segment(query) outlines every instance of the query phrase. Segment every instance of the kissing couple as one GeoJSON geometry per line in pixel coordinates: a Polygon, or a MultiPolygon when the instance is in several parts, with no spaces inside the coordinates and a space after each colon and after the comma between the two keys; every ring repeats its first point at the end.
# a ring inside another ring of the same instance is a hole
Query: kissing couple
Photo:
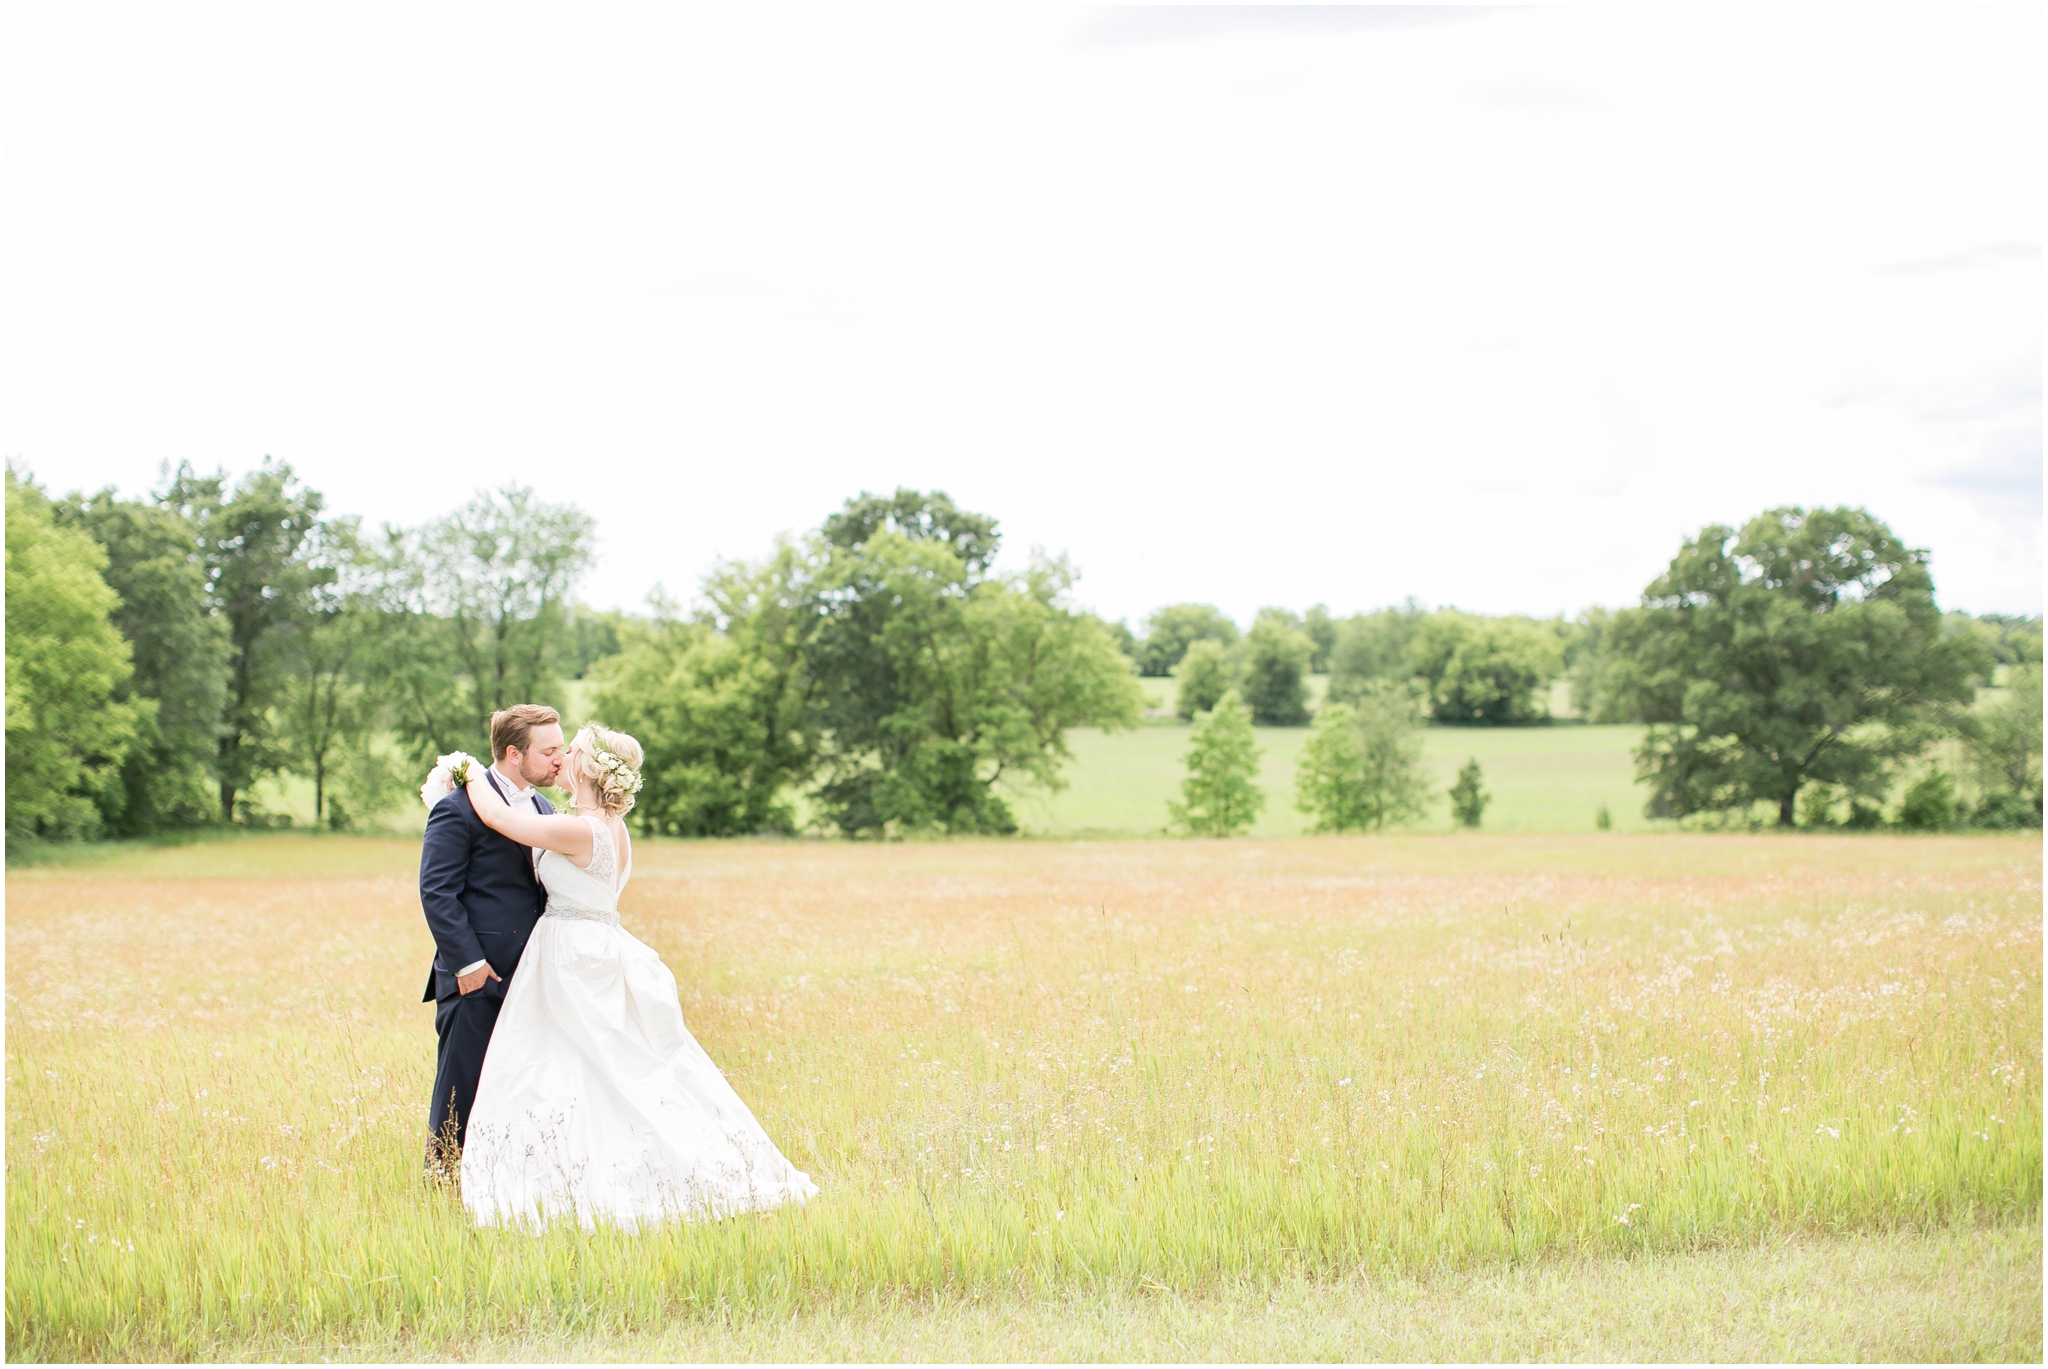
{"type": "Polygon", "coordinates": [[[591,723],[566,742],[556,710],[526,703],[492,715],[489,768],[458,754],[436,769],[421,794],[430,807],[419,871],[421,901],[437,950],[423,1001],[434,1002],[438,1050],[427,1153],[429,1175],[459,1178],[461,1199],[478,1224],[538,1229],[567,1216],[589,1229],[602,1220],[631,1232],[667,1220],[718,1217],[807,1200],[818,1187],[783,1156],[684,1024],[676,981],[657,953],[622,927],[617,903],[633,868],[631,841],[623,821],[640,787],[641,747],[632,737],[591,723]],[[572,814],[558,814],[538,787],[567,788],[572,814]]]}

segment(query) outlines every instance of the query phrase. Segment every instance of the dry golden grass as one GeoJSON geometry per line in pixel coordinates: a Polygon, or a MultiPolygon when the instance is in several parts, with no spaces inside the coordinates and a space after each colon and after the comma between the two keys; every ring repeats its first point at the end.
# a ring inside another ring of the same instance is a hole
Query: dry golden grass
{"type": "Polygon", "coordinates": [[[822,1195],[804,1210],[645,1235],[473,1232],[450,1200],[415,1183],[432,1051],[431,1010],[417,1001],[429,953],[407,843],[283,836],[116,855],[8,875],[8,1348],[15,1357],[220,1356],[263,1345],[444,1347],[490,1337],[648,1337],[678,1325],[978,1297],[1063,1299],[1161,1287],[1192,1297],[1265,1286],[1745,1245],[1769,1236],[2037,1223],[2041,1188],[2040,845],[2027,839],[1614,836],[1377,838],[1205,843],[642,844],[625,919],[677,972],[690,1025],[822,1195]]]}

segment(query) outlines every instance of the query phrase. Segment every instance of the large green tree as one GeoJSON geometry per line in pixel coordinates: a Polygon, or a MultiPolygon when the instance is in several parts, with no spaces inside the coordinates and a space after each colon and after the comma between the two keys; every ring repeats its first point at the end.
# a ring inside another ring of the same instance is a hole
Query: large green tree
{"type": "MultiPolygon", "coordinates": [[[[664,604],[653,622],[627,622],[621,626],[621,652],[597,664],[594,713],[607,724],[632,734],[642,743],[644,786],[633,813],[647,831],[684,836],[721,836],[790,831],[795,827],[789,792],[805,774],[812,757],[801,727],[802,697],[789,662],[764,649],[759,619],[742,620],[736,631],[721,632],[710,622],[682,618],[664,604]]],[[[726,568],[724,588],[734,588],[746,578],[743,568],[726,568]]]]}
{"type": "Polygon", "coordinates": [[[1646,588],[1641,606],[1618,613],[1608,633],[1616,686],[1651,727],[1637,755],[1638,774],[1652,787],[1651,816],[1680,816],[1769,804],[1781,826],[1792,826],[1801,787],[1821,782],[1861,796],[1880,794],[1893,765],[1957,722],[1990,658],[1974,635],[1944,633],[1924,550],[1911,548],[1865,510],[1783,508],[1766,511],[1738,530],[1714,524],[1685,542],[1667,570],[1646,588]]]}
{"type": "Polygon", "coordinates": [[[376,744],[384,716],[379,655],[385,648],[384,625],[375,592],[375,564],[362,554],[359,523],[352,517],[319,524],[308,543],[308,561],[329,574],[311,590],[306,610],[281,644],[287,670],[277,704],[279,740],[285,751],[285,767],[313,782],[315,822],[341,828],[392,799],[398,786],[376,744]]]}
{"type": "Polygon", "coordinates": [[[594,521],[573,506],[543,502],[528,488],[511,487],[478,495],[460,510],[411,531],[387,529],[378,552],[381,610],[386,625],[380,672],[401,742],[417,761],[452,748],[479,746],[493,712],[519,702],[559,703],[562,667],[571,659],[563,644],[569,597],[590,561],[594,521]]]}
{"type": "Polygon", "coordinates": [[[1443,723],[1502,725],[1535,721],[1548,715],[1546,688],[1562,669],[1562,649],[1557,633],[1540,624],[1517,618],[1488,618],[1447,610],[1428,615],[1418,626],[1406,650],[1407,664],[1425,685],[1432,718],[1443,723]]]}
{"type": "Polygon", "coordinates": [[[286,639],[307,613],[313,593],[332,578],[332,570],[317,565],[308,553],[323,504],[322,496],[300,484],[288,465],[267,461],[231,486],[224,474],[200,476],[188,466],[178,469],[162,501],[195,527],[207,573],[209,603],[222,622],[227,651],[224,707],[217,735],[214,766],[221,817],[232,821],[239,802],[254,782],[289,765],[275,728],[275,710],[287,677],[286,639]]]}
{"type": "Polygon", "coordinates": [[[993,519],[958,511],[946,497],[899,490],[892,500],[856,499],[790,565],[798,611],[791,623],[820,770],[816,797],[829,819],[849,834],[921,829],[955,832],[1012,832],[1016,822],[997,787],[1006,777],[1056,788],[1069,728],[1135,726],[1142,698],[1125,659],[1102,622],[1065,604],[1073,573],[1063,562],[1036,559],[1025,573],[999,576],[988,569],[999,543],[993,519]]]}
{"type": "Polygon", "coordinates": [[[106,551],[105,579],[120,599],[111,620],[132,648],[134,670],[121,696],[153,701],[153,707],[138,714],[139,735],[123,766],[119,803],[109,804],[104,815],[110,833],[132,835],[202,823],[219,816],[216,767],[228,676],[227,624],[209,605],[209,572],[198,530],[182,512],[156,499],[123,499],[110,489],[90,496],[72,496],[54,505],[58,522],[85,531],[106,551]]]}
{"type": "Polygon", "coordinates": [[[82,531],[57,525],[45,493],[10,469],[5,474],[6,554],[6,826],[9,843],[28,837],[56,839],[96,836],[103,810],[120,786],[122,764],[153,709],[147,700],[121,697],[132,673],[130,649],[110,621],[120,602],[100,575],[107,562],[102,547],[82,531]]]}
{"type": "Polygon", "coordinates": [[[1178,604],[1160,608],[1147,619],[1144,633],[1138,643],[1138,661],[1141,674],[1150,677],[1170,676],[1190,645],[1196,640],[1215,640],[1226,648],[1235,644],[1240,634],[1235,623],[1214,606],[1205,604],[1178,604]]]}

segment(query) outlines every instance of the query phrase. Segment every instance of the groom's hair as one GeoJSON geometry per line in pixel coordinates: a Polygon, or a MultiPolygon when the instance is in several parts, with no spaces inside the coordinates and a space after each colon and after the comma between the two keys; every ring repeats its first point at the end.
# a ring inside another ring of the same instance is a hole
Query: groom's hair
{"type": "Polygon", "coordinates": [[[543,705],[521,704],[497,711],[491,718],[490,741],[494,763],[502,761],[508,749],[527,750],[531,731],[538,726],[560,723],[560,717],[555,709],[543,705]]]}

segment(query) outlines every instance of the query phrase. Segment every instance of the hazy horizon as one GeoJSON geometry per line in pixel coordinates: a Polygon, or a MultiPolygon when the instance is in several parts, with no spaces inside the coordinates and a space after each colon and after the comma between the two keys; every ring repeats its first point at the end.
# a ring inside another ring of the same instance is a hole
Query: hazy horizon
{"type": "Polygon", "coordinates": [[[365,522],[419,523],[507,481],[593,513],[602,538],[584,600],[639,612],[657,582],[686,600],[717,557],[758,558],[862,490],[937,489],[1001,521],[1007,567],[1040,546],[1081,569],[1076,600],[1133,626],[1166,602],[1214,602],[1242,624],[1262,605],[1349,613],[1403,601],[1549,616],[1633,602],[1690,533],[1783,504],[1866,506],[1931,558],[1944,608],[2041,612],[2041,15],[2038,10],[1424,9],[841,10],[97,9],[13,5],[5,16],[4,455],[53,489],[149,489],[166,461],[241,472],[272,455],[365,522]]]}

